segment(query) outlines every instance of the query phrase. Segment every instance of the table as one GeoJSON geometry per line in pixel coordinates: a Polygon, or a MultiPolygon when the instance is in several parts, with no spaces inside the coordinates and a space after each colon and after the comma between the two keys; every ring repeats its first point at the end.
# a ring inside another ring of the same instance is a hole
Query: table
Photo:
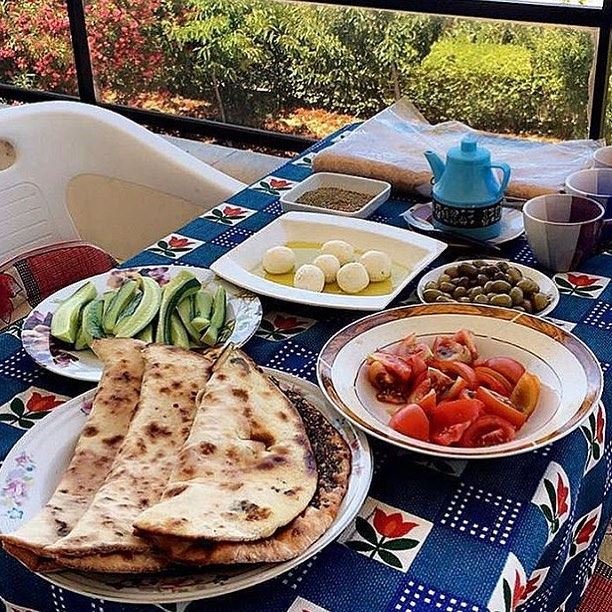
{"type": "MultiPolygon", "coordinates": [[[[175,610],[331,612],[366,610],[449,612],[508,611],[520,604],[522,610],[574,610],[593,570],[599,546],[611,514],[612,422],[602,405],[579,430],[553,445],[528,454],[497,461],[476,462],[432,460],[373,441],[375,472],[370,494],[355,523],[335,542],[303,565],[270,582],[230,596],[187,604],[128,606],[82,597],[45,583],[5,553],[0,553],[0,596],[15,605],[38,610],[110,612],[121,610],[175,610]],[[362,544],[381,537],[413,540],[409,549],[400,545],[389,556],[362,544]]],[[[124,266],[176,264],[206,266],[281,214],[278,196],[311,172],[312,155],[347,134],[351,126],[313,146],[310,150],[129,260],[124,266]]],[[[329,336],[361,313],[331,311],[265,299],[263,324],[245,349],[261,364],[314,380],[317,354],[329,336]]],[[[38,368],[22,349],[16,326],[0,336],[0,458],[4,457],[14,443],[34,421],[28,418],[29,408],[43,408],[87,390],[88,385],[58,377],[38,368]]],[[[588,260],[578,272],[554,275],[562,295],[552,319],[584,340],[601,360],[606,380],[604,403],[612,407],[610,380],[612,312],[612,254],[605,253],[588,260]]],[[[407,208],[407,201],[389,200],[371,219],[404,228],[400,214],[407,208]]],[[[520,263],[537,266],[526,242],[521,238],[505,248],[505,255],[520,263]]],[[[395,305],[416,302],[414,282],[397,298],[395,305]]],[[[447,252],[434,266],[458,256],[447,252]]]]}

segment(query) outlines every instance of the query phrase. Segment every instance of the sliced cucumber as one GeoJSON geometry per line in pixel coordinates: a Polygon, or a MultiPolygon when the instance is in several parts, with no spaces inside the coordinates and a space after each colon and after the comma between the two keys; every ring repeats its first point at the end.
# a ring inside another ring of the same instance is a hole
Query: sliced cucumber
{"type": "MultiPolygon", "coordinates": [[[[122,318],[117,324],[114,331],[116,337],[133,337],[149,326],[157,314],[159,310],[162,298],[162,291],[158,283],[153,279],[149,277],[143,277],[141,281],[142,285],[142,298],[133,312],[129,317],[122,318]]],[[[153,342],[152,338],[147,342],[153,342]]]]}
{"type": "MultiPolygon", "coordinates": [[[[205,318],[201,317],[195,317],[191,322],[192,326],[198,331],[200,335],[209,327],[210,323],[210,319],[205,318]]],[[[200,336],[198,336],[199,341],[200,336]]]]}
{"type": "Polygon", "coordinates": [[[153,329],[153,325],[149,324],[139,332],[135,337],[147,343],[153,342],[154,338],[153,329]]]}
{"type": "Polygon", "coordinates": [[[60,340],[72,344],[75,342],[79,327],[81,311],[85,304],[96,298],[97,292],[95,285],[90,281],[88,281],[78,289],[60,305],[53,315],[51,323],[51,335],[60,340]]]}
{"type": "Polygon", "coordinates": [[[119,318],[133,298],[137,289],[138,283],[132,279],[124,283],[120,288],[104,316],[103,321],[103,328],[107,334],[113,334],[119,318]]]}
{"type": "MultiPolygon", "coordinates": [[[[103,308],[104,304],[103,299],[95,299],[87,304],[83,309],[82,315],[80,335],[82,334],[80,340],[86,344],[86,346],[90,346],[94,339],[104,337],[104,333],[102,327],[103,308]]],[[[79,350],[76,344],[79,344],[79,337],[77,337],[77,342],[74,347],[79,350]]]]}
{"type": "Polygon", "coordinates": [[[83,324],[81,324],[77,333],[74,345],[74,350],[81,350],[86,349],[89,345],[88,340],[83,324]]]}
{"type": "Polygon", "coordinates": [[[117,291],[111,290],[104,292],[102,298],[103,302],[102,325],[103,330],[105,334],[110,334],[113,330],[109,330],[104,327],[104,323],[107,314],[114,301],[117,296],[117,291]]]}
{"type": "Polygon", "coordinates": [[[170,323],[170,332],[172,345],[187,349],[191,348],[188,334],[180,319],[179,315],[176,312],[171,314],[170,323]]]}
{"type": "Polygon", "coordinates": [[[201,342],[209,346],[214,346],[217,342],[219,332],[224,324],[226,316],[226,293],[224,287],[219,286],[215,293],[213,301],[213,311],[210,320],[210,325],[201,339],[201,342]]]}
{"type": "Polygon", "coordinates": [[[212,313],[213,299],[213,295],[201,288],[194,296],[194,317],[197,317],[205,319],[210,319],[212,313]]]}
{"type": "Polygon", "coordinates": [[[171,329],[171,318],[177,306],[184,298],[197,292],[201,287],[199,280],[192,274],[186,270],[182,270],[163,288],[156,333],[156,341],[165,344],[172,344],[171,329]]]}
{"type": "Polygon", "coordinates": [[[191,321],[194,317],[194,295],[189,295],[179,302],[176,310],[189,336],[197,342],[199,342],[200,334],[197,329],[193,326],[191,321]]]}

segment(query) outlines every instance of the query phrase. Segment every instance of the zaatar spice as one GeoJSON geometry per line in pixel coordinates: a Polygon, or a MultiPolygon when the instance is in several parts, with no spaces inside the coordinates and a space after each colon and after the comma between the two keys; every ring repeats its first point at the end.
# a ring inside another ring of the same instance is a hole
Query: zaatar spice
{"type": "Polygon", "coordinates": [[[372,196],[364,193],[333,187],[321,187],[312,191],[306,192],[297,199],[298,203],[316,207],[330,209],[345,212],[354,212],[360,209],[371,200],[372,196]]]}

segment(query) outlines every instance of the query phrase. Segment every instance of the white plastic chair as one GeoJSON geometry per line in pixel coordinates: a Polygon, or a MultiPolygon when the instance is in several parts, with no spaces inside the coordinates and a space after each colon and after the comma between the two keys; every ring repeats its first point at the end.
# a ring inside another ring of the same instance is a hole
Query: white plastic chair
{"type": "Polygon", "coordinates": [[[81,238],[98,245],[119,259],[128,257],[218,204],[246,186],[218,171],[135,123],[111,111],[75,102],[45,102],[0,110],[0,261],[32,248],[75,238],[81,238]]]}

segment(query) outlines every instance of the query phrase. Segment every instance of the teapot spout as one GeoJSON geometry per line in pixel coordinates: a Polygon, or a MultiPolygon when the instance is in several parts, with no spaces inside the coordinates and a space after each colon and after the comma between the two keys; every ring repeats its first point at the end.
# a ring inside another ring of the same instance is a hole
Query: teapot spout
{"type": "Polygon", "coordinates": [[[445,168],[445,164],[439,156],[434,152],[430,150],[426,150],[424,154],[431,168],[434,180],[434,182],[438,182],[441,178],[444,172],[445,168]]]}

